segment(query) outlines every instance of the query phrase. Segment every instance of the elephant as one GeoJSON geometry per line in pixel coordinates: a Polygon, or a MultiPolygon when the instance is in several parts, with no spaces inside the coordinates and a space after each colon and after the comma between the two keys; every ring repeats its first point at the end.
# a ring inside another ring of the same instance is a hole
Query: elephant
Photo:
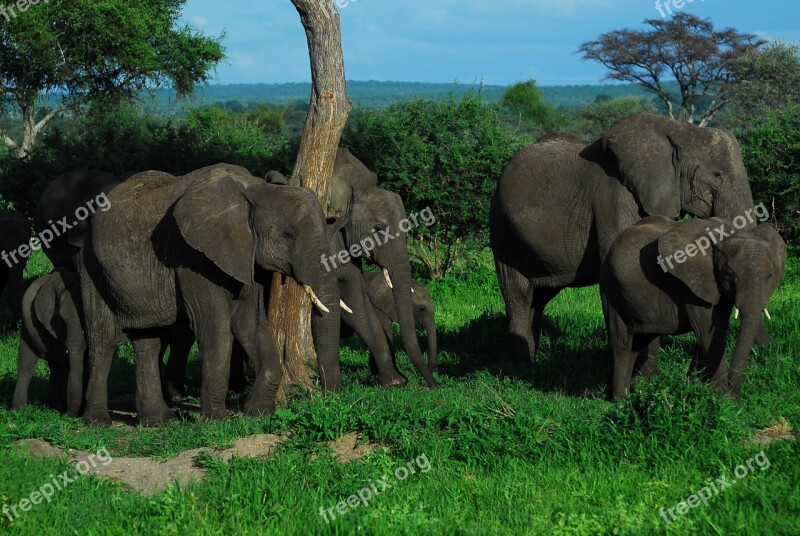
{"type": "Polygon", "coordinates": [[[717,218],[687,220],[678,223],[663,216],[652,216],[642,220],[622,233],[612,246],[601,268],[600,291],[613,360],[612,398],[628,394],[636,356],[661,335],[694,332],[698,343],[692,367],[714,385],[740,398],[743,373],[752,345],[766,343],[768,339],[761,317],[769,299],[783,280],[786,258],[786,245],[770,223],[762,223],[750,232],[717,218]],[[731,312],[735,305],[741,312],[741,328],[728,372],[725,350],[731,312]]]}
{"type": "Polygon", "coordinates": [[[52,239],[48,246],[43,249],[55,268],[66,268],[77,271],[75,260],[87,233],[91,222],[91,216],[98,209],[107,209],[106,204],[98,208],[93,202],[106,200],[112,189],[130,177],[132,173],[117,175],[103,170],[76,169],[63,174],[55,178],[44,191],[37,204],[34,220],[34,227],[37,233],[50,232],[52,239]],[[76,218],[76,212],[82,207],[89,208],[86,218],[76,218]]]}
{"type": "Polygon", "coordinates": [[[22,308],[22,325],[18,358],[18,375],[12,402],[12,408],[26,407],[28,400],[28,390],[38,358],[47,360],[50,370],[48,405],[72,416],[78,416],[83,396],[83,367],[86,354],[86,345],[82,325],[79,274],[73,271],[60,269],[34,280],[24,293],[22,308]]]}
{"type": "MultiPolygon", "coordinates": [[[[415,328],[426,331],[428,339],[428,365],[434,370],[437,366],[437,334],[435,322],[433,302],[427,287],[416,281],[412,281],[412,297],[414,309],[415,328]]],[[[388,340],[392,341],[392,322],[397,322],[397,315],[394,305],[392,294],[392,290],[383,274],[374,272],[363,272],[369,298],[372,303],[378,311],[383,331],[388,340]]]]}
{"type": "Polygon", "coordinates": [[[7,287],[8,290],[7,297],[7,305],[2,322],[3,326],[14,324],[21,318],[21,305],[24,288],[23,283],[23,276],[30,252],[19,251],[20,246],[27,246],[31,238],[31,232],[29,222],[21,212],[14,210],[0,210],[0,258],[0,297],[7,287]]]}
{"type": "Polygon", "coordinates": [[[493,251],[496,271],[508,318],[508,355],[514,361],[533,362],[539,344],[544,308],[563,288],[589,286],[598,283],[601,264],[614,241],[621,232],[646,216],[660,215],[675,219],[684,213],[704,218],[716,216],[731,220],[754,206],[739,144],[731,132],[714,128],[701,128],[687,123],[648,114],[635,114],[617,121],[600,139],[588,143],[573,134],[563,133],[550,134],[518,152],[506,166],[498,182],[490,207],[490,243],[493,251]]]}
{"type": "MultiPolygon", "coordinates": [[[[377,175],[371,171],[346,148],[338,149],[331,182],[331,205],[343,214],[336,224],[340,229],[335,237],[338,243],[334,245],[338,252],[351,252],[360,250],[361,254],[351,256],[350,261],[360,269],[364,260],[381,268],[392,282],[393,295],[403,346],[412,363],[425,380],[428,387],[435,388],[437,384],[419,346],[415,328],[411,268],[406,239],[407,232],[402,224],[406,219],[406,212],[400,195],[377,187],[377,175]]],[[[329,256],[325,266],[345,264],[339,257],[333,258],[329,256]]],[[[382,362],[377,361],[379,369],[382,362]]]]}
{"type": "MultiPolygon", "coordinates": [[[[392,348],[379,335],[383,329],[377,316],[373,318],[370,309],[360,305],[369,303],[363,278],[348,269],[351,263],[361,272],[363,259],[380,267],[393,283],[392,296],[404,347],[411,361],[432,389],[437,385],[429,367],[425,362],[417,338],[414,316],[411,269],[405,234],[401,222],[406,219],[406,211],[399,195],[377,187],[377,175],[371,171],[346,148],[340,147],[337,151],[331,183],[331,204],[337,216],[331,228],[331,252],[320,260],[328,270],[340,269],[339,281],[343,300],[356,314],[346,311],[342,316],[343,322],[352,328],[369,347],[372,358],[370,362],[371,369],[379,375],[381,386],[399,386],[406,382],[394,365],[392,348]],[[357,247],[361,255],[348,255],[357,247]],[[373,333],[373,324],[380,328],[373,333]]],[[[286,180],[279,172],[270,171],[264,179],[273,184],[286,184],[286,180]]]]}
{"type": "MultiPolygon", "coordinates": [[[[335,275],[326,271],[317,260],[327,249],[325,218],[315,194],[304,188],[271,186],[239,166],[216,164],[179,177],[156,171],[138,173],[110,193],[111,210],[96,214],[81,253],[80,267],[88,349],[91,366],[83,418],[87,423],[110,424],[107,408],[107,379],[115,345],[126,331],[136,350],[136,406],[140,423],[147,425],[159,424],[176,417],[165,404],[160,387],[157,353],[159,340],[153,330],[187,321],[197,338],[202,366],[201,413],[205,418],[222,418],[228,414],[225,405],[234,328],[240,323],[233,320],[242,298],[267,283],[271,270],[290,276],[303,286],[317,309],[312,313],[312,327],[323,390],[341,390],[338,356],[339,298],[335,275]]],[[[282,371],[269,330],[262,323],[257,331],[261,355],[252,393],[244,408],[249,415],[273,412],[282,371]]]]}

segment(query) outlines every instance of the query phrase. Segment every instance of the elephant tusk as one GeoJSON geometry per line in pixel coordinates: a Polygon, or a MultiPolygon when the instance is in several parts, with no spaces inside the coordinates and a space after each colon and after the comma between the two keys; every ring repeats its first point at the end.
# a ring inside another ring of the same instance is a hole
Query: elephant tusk
{"type": "Polygon", "coordinates": [[[411,289],[411,293],[415,293],[414,288],[413,290],[413,286],[411,289]]]}
{"type": "Polygon", "coordinates": [[[346,305],[344,301],[340,299],[340,305],[341,309],[350,314],[353,314],[353,311],[346,305]]]}
{"type": "Polygon", "coordinates": [[[325,313],[329,313],[330,311],[319,299],[314,292],[312,288],[308,285],[303,285],[303,288],[308,295],[312,302],[321,312],[325,313]]]}
{"type": "Polygon", "coordinates": [[[383,274],[386,281],[390,289],[393,289],[393,284],[391,280],[389,272],[387,268],[383,268],[383,274]]]}
{"type": "Polygon", "coordinates": [[[739,315],[739,310],[736,306],[734,309],[734,318],[737,319],[738,319],[739,315]]]}
{"type": "Polygon", "coordinates": [[[765,307],[764,312],[768,320],[771,321],[772,319],[770,314],[768,310],[765,307]]]}

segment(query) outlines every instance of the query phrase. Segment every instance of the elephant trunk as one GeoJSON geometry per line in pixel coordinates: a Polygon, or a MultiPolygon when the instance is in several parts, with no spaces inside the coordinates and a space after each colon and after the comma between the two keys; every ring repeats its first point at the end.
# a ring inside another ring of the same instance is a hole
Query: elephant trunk
{"type": "Polygon", "coordinates": [[[308,250],[319,252],[311,255],[304,249],[299,255],[299,262],[300,270],[295,270],[298,282],[310,286],[323,308],[316,304],[312,310],[312,317],[311,326],[315,349],[317,353],[319,372],[324,391],[341,391],[341,381],[339,363],[340,300],[336,269],[328,272],[319,261],[322,252],[327,252],[327,247],[323,248],[322,236],[320,236],[318,247],[312,247],[308,250]],[[308,267],[309,262],[313,262],[315,266],[308,267]]]}
{"type": "Polygon", "coordinates": [[[735,348],[729,371],[729,387],[733,395],[737,398],[741,398],[741,391],[744,369],[756,336],[761,323],[761,308],[754,309],[749,308],[742,310],[742,319],[740,331],[735,348]]]}
{"type": "Polygon", "coordinates": [[[415,367],[423,377],[429,387],[436,388],[436,383],[428,366],[425,362],[417,340],[411,288],[413,283],[407,249],[403,246],[396,251],[396,256],[386,262],[376,257],[376,262],[383,267],[387,268],[392,281],[393,287],[392,291],[403,343],[405,349],[415,367]]]}

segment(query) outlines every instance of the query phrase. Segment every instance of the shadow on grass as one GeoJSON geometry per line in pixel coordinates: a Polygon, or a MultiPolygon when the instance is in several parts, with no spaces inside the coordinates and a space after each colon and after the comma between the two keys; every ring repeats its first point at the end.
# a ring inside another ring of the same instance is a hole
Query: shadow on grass
{"type": "Polygon", "coordinates": [[[440,348],[444,353],[439,366],[439,372],[450,377],[459,378],[483,370],[495,375],[514,378],[529,382],[537,390],[548,392],[557,392],[581,397],[588,392],[604,391],[611,375],[611,364],[605,329],[601,328],[580,334],[577,344],[567,341],[570,337],[545,316],[540,348],[534,364],[513,362],[508,359],[506,351],[507,321],[504,315],[486,313],[453,332],[439,332],[440,348]]]}

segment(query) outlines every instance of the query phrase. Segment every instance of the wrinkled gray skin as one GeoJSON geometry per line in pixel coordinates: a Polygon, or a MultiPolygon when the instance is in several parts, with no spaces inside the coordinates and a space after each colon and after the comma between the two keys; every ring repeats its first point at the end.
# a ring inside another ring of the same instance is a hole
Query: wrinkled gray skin
{"type": "MultiPolygon", "coordinates": [[[[93,217],[91,210],[88,218],[76,223],[75,212],[80,207],[87,207],[91,201],[96,211],[102,211],[104,207],[97,206],[96,199],[101,194],[109,195],[113,188],[130,177],[132,173],[118,175],[102,170],[76,169],[56,177],[47,187],[38,201],[34,220],[34,224],[37,234],[45,230],[52,230],[54,225],[59,236],[54,236],[49,247],[43,247],[43,251],[57,269],[77,270],[79,254],[93,217]],[[64,230],[61,222],[65,216],[71,229],[64,230]]],[[[175,367],[185,363],[195,338],[186,325],[177,325],[163,332],[161,355],[165,354],[167,345],[170,347],[170,359],[175,361],[175,367]]],[[[164,384],[165,391],[174,394],[173,386],[164,384]]]]}
{"type": "Polygon", "coordinates": [[[15,252],[20,245],[28,244],[31,237],[31,231],[27,220],[21,212],[9,210],[0,210],[0,251],[6,254],[5,258],[0,260],[0,297],[7,288],[6,298],[8,306],[4,313],[4,318],[0,319],[4,327],[15,325],[21,316],[21,305],[24,288],[23,275],[28,258],[16,254],[16,262],[10,253],[15,252]]]}
{"type": "Polygon", "coordinates": [[[55,236],[49,247],[42,249],[56,268],[65,268],[77,270],[76,259],[88,231],[92,218],[78,222],[74,212],[80,207],[85,207],[90,200],[94,200],[102,193],[108,194],[119,184],[131,176],[131,173],[116,175],[102,170],[76,169],[59,176],[50,183],[41,196],[37,205],[34,220],[34,228],[38,234],[54,225],[60,236],[55,236]],[[64,217],[71,228],[64,230],[61,221],[64,217]]]}
{"type": "Polygon", "coordinates": [[[79,416],[83,392],[83,366],[86,355],[86,347],[80,315],[81,307],[81,298],[78,272],[57,270],[52,273],[41,277],[32,282],[23,296],[23,313],[18,362],[18,375],[12,405],[14,409],[26,406],[28,402],[28,389],[39,358],[48,362],[50,370],[48,405],[72,416],[79,416]]]}
{"type": "Polygon", "coordinates": [[[490,240],[494,255],[497,274],[509,321],[508,354],[516,361],[533,361],[539,341],[544,307],[563,288],[597,284],[601,263],[619,234],[645,216],[658,215],[674,218],[685,212],[703,218],[718,216],[731,220],[753,207],[753,201],[739,145],[731,132],[712,128],[700,128],[686,123],[647,114],[636,114],[619,121],[601,138],[589,144],[574,135],[561,133],[548,135],[515,155],[500,177],[490,211],[490,240]]]}
{"type": "Polygon", "coordinates": [[[766,343],[768,339],[761,315],[769,299],[782,281],[786,258],[786,245],[770,223],[762,223],[752,231],[736,230],[719,219],[695,219],[679,223],[659,216],[646,218],[622,233],[611,249],[601,269],[600,289],[614,363],[611,394],[615,397],[626,395],[629,391],[633,368],[638,355],[661,335],[694,332],[698,343],[692,366],[714,385],[740,397],[743,373],[752,345],[766,343]],[[726,341],[731,313],[734,305],[741,311],[741,327],[729,370],[725,356],[726,341]],[[686,247],[723,225],[721,231],[730,235],[704,251],[691,250],[686,247]],[[672,269],[664,259],[678,251],[692,253],[682,264],[672,260],[672,269]],[[667,273],[659,264],[659,254],[667,273]]]}
{"type": "MultiPolygon", "coordinates": [[[[425,331],[428,338],[428,365],[434,370],[437,366],[437,334],[435,322],[433,302],[427,287],[415,280],[412,284],[412,298],[414,309],[414,317],[416,329],[425,331]]],[[[397,315],[392,294],[392,290],[381,273],[363,272],[369,298],[372,303],[378,310],[383,331],[388,340],[392,342],[392,322],[397,322],[397,315]]]]}
{"type": "MultiPolygon", "coordinates": [[[[429,366],[425,362],[417,339],[414,317],[414,310],[411,290],[413,282],[405,233],[400,230],[400,222],[406,218],[406,212],[400,196],[377,187],[377,176],[369,170],[345,148],[339,148],[331,181],[331,206],[342,210],[343,216],[335,224],[341,228],[338,237],[339,242],[331,246],[338,250],[351,247],[377,235],[381,237],[381,244],[376,246],[367,256],[353,259],[353,263],[360,269],[362,259],[388,270],[393,284],[393,296],[404,348],[410,359],[430,387],[437,387],[429,366]],[[390,241],[381,230],[396,238],[390,241]]],[[[383,377],[400,376],[395,367],[376,357],[376,363],[383,377]]]]}
{"type": "MultiPolygon", "coordinates": [[[[384,387],[398,387],[407,384],[407,379],[400,374],[396,367],[394,352],[390,342],[383,334],[379,313],[372,304],[369,299],[360,263],[349,262],[342,264],[337,261],[335,268],[329,263],[332,272],[336,273],[341,300],[354,312],[341,311],[342,332],[350,330],[361,338],[369,349],[370,355],[370,370],[378,377],[380,385],[384,387]]],[[[329,244],[329,254],[334,256],[347,247],[342,230],[343,222],[340,218],[327,226],[330,235],[329,244]]],[[[269,171],[264,178],[268,183],[278,185],[288,185],[287,179],[277,171],[269,171]]]]}
{"type": "MultiPolygon", "coordinates": [[[[334,274],[327,273],[318,260],[327,249],[325,219],[314,193],[307,189],[271,186],[239,167],[219,163],[178,178],[162,172],[144,172],[134,176],[110,194],[111,210],[96,215],[81,253],[81,281],[91,368],[83,417],[89,423],[110,424],[107,408],[107,380],[114,349],[124,330],[134,343],[136,354],[136,403],[139,422],[149,425],[162,423],[175,417],[165,404],[160,387],[158,360],[159,339],[153,330],[187,320],[197,338],[202,366],[201,414],[209,419],[227,416],[225,406],[236,312],[249,287],[269,284],[267,271],[277,271],[311,287],[330,313],[313,312],[312,329],[324,390],[341,390],[338,362],[339,295],[334,274]]],[[[260,361],[251,396],[244,408],[250,415],[273,411],[282,371],[266,324],[252,331],[259,340],[259,351],[270,352],[260,361]]]]}

